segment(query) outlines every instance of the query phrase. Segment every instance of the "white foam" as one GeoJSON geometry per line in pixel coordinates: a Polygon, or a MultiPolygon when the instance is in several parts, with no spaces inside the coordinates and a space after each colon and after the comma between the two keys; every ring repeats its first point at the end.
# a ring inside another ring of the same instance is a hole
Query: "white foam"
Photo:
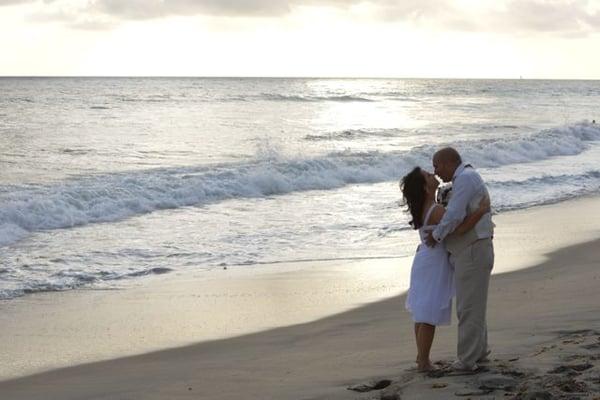
{"type": "MultiPolygon", "coordinates": [[[[65,228],[93,223],[114,221],[159,210],[219,202],[234,198],[255,198],[311,190],[331,190],[351,184],[375,183],[396,180],[416,165],[428,167],[435,147],[428,145],[414,148],[407,152],[372,152],[364,153],[340,152],[317,158],[303,159],[287,159],[276,152],[262,151],[262,158],[252,163],[222,165],[209,169],[205,167],[163,169],[81,178],[53,186],[1,188],[0,193],[0,245],[10,244],[25,237],[28,233],[42,230],[65,228]]],[[[525,163],[560,156],[579,154],[587,149],[593,141],[600,140],[600,129],[597,124],[583,123],[547,130],[531,135],[516,135],[502,139],[466,141],[450,144],[456,146],[467,161],[478,167],[493,168],[516,163],[525,163]]]]}
{"type": "Polygon", "coordinates": [[[531,206],[554,203],[600,191],[600,170],[595,169],[576,174],[545,175],[513,180],[497,181],[488,181],[495,212],[525,208],[531,206]]]}

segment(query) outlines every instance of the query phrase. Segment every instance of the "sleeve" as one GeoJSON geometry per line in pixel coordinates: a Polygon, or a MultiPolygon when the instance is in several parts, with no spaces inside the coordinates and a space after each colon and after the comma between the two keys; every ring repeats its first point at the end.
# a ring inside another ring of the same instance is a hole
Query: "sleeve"
{"type": "Polygon", "coordinates": [[[444,238],[455,230],[462,222],[467,215],[467,210],[469,202],[477,192],[477,186],[475,181],[470,178],[467,174],[460,174],[455,180],[453,184],[453,192],[448,204],[445,214],[433,232],[433,237],[437,242],[441,242],[444,238]]]}

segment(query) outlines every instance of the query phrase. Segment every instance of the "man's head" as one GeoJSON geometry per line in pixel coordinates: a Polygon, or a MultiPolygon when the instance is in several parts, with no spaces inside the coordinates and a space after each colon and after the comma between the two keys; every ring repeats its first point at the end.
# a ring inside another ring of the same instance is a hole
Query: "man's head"
{"type": "Polygon", "coordinates": [[[455,149],[450,147],[446,147],[436,152],[433,157],[433,163],[434,173],[445,182],[450,182],[452,179],[455,172],[458,167],[462,162],[462,160],[459,154],[455,149]]]}

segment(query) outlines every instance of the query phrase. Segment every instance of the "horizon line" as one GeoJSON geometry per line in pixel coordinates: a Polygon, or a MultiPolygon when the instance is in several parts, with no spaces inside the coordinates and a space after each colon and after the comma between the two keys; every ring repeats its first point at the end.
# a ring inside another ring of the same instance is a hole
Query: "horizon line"
{"type": "Polygon", "coordinates": [[[380,80],[391,79],[420,80],[518,80],[546,80],[563,81],[567,80],[594,81],[600,80],[600,78],[526,78],[520,77],[516,78],[498,77],[408,77],[390,76],[386,77],[378,76],[255,76],[249,75],[245,76],[241,75],[238,76],[200,75],[108,75],[0,75],[0,79],[5,78],[156,78],[160,79],[169,78],[198,79],[382,79],[380,80]]]}

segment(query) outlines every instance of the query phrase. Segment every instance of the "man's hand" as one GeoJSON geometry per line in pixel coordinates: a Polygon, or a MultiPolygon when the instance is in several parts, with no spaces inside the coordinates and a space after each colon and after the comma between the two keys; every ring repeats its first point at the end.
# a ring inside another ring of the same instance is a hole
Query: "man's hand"
{"type": "Polygon", "coordinates": [[[429,247],[436,247],[434,246],[438,243],[437,242],[433,237],[433,231],[429,231],[426,240],[426,245],[429,247]]]}

